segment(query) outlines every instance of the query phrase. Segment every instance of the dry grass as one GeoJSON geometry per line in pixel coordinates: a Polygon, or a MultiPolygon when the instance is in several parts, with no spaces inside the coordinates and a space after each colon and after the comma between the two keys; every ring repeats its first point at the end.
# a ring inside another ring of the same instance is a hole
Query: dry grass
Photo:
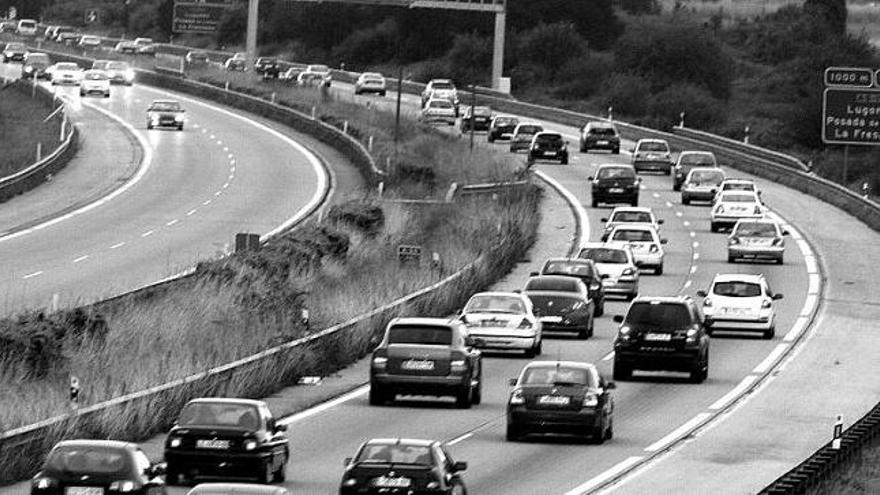
{"type": "Polygon", "coordinates": [[[0,90],[0,140],[3,150],[0,154],[0,177],[4,177],[19,171],[33,164],[36,160],[37,143],[41,143],[43,157],[59,146],[60,120],[56,117],[47,122],[42,122],[54,109],[32,98],[29,91],[16,85],[0,90]]]}
{"type": "Polygon", "coordinates": [[[808,495],[838,494],[857,495],[867,495],[880,493],[880,439],[875,439],[872,445],[866,445],[856,457],[837,470],[836,476],[827,480],[815,488],[807,492],[808,495]]]}

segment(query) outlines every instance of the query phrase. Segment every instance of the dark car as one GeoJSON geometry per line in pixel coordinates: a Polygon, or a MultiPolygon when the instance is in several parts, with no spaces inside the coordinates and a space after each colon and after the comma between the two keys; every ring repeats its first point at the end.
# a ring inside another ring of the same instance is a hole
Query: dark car
{"type": "Polygon", "coordinates": [[[194,68],[199,68],[209,66],[210,60],[208,53],[203,51],[190,51],[185,55],[185,60],[187,67],[194,68]]]}
{"type": "Polygon", "coordinates": [[[52,65],[48,54],[33,52],[28,52],[25,57],[22,65],[21,74],[22,78],[50,79],[50,74],[45,71],[52,65]]]}
{"type": "Polygon", "coordinates": [[[705,319],[698,305],[688,296],[667,297],[639,297],[631,304],[626,316],[616,315],[613,320],[621,324],[614,345],[614,360],[613,371],[615,380],[626,380],[631,378],[633,369],[677,371],[689,373],[691,381],[701,383],[707,378],[709,363],[709,336],[706,330],[705,319]]]}
{"type": "Polygon", "coordinates": [[[718,167],[716,159],[712,152],[704,151],[682,151],[679,155],[673,170],[673,191],[680,191],[681,186],[688,174],[693,168],[700,167],[718,167]]]}
{"type": "Polygon", "coordinates": [[[472,127],[474,131],[488,131],[491,119],[492,119],[492,111],[490,107],[484,106],[474,106],[476,107],[467,106],[461,118],[460,128],[462,132],[469,132],[472,127]]]}
{"type": "Polygon", "coordinates": [[[578,278],[565,275],[539,275],[531,277],[526,283],[523,292],[533,302],[533,312],[541,322],[543,331],[575,332],[578,338],[585,339],[594,335],[594,303],[590,297],[586,285],[578,278]]]}
{"type": "Polygon", "coordinates": [[[545,160],[557,160],[562,164],[568,164],[569,158],[567,147],[567,142],[560,133],[543,131],[535,134],[529,147],[527,159],[530,164],[540,159],[545,160]]]}
{"type": "Polygon", "coordinates": [[[514,130],[519,123],[519,119],[512,116],[495,116],[491,121],[489,125],[487,137],[488,142],[493,142],[496,140],[511,139],[514,130]]]}
{"type": "Polygon", "coordinates": [[[559,433],[589,436],[594,443],[600,444],[613,437],[613,418],[614,402],[610,390],[615,388],[614,382],[606,382],[593,364],[567,361],[534,361],[525,366],[518,379],[510,379],[510,385],[515,387],[508,398],[506,439],[514,442],[526,434],[541,433],[559,433]]]}
{"type": "Polygon", "coordinates": [[[575,258],[549,258],[544,264],[539,272],[533,272],[531,276],[542,275],[558,275],[574,277],[579,279],[584,283],[587,288],[589,297],[594,302],[594,316],[601,316],[604,312],[605,295],[602,280],[603,276],[598,271],[593,260],[589,259],[575,258]]]}
{"type": "Polygon", "coordinates": [[[254,70],[256,74],[264,78],[277,78],[282,70],[279,62],[276,58],[270,57],[259,57],[254,64],[254,70]]]}
{"type": "Polygon", "coordinates": [[[615,126],[611,122],[596,121],[586,123],[580,133],[580,152],[587,152],[593,149],[603,149],[608,150],[615,154],[619,154],[620,150],[620,136],[615,126]]]}
{"type": "Polygon", "coordinates": [[[183,130],[184,124],[184,116],[185,110],[181,107],[180,103],[174,100],[156,100],[151,103],[147,110],[147,129],[152,129],[155,127],[175,127],[179,130],[183,130]]]}
{"type": "Polygon", "coordinates": [[[617,164],[605,164],[598,167],[595,176],[590,176],[592,199],[592,207],[598,207],[600,203],[626,203],[637,207],[641,182],[634,169],[631,165],[617,164]]]}
{"type": "Polygon", "coordinates": [[[3,63],[13,62],[23,62],[26,54],[28,53],[27,47],[23,43],[14,42],[6,44],[2,53],[3,63]]]}
{"type": "Polygon", "coordinates": [[[285,434],[286,426],[278,424],[266,404],[257,400],[222,398],[201,398],[192,400],[185,405],[165,441],[164,456],[166,463],[166,479],[168,484],[176,484],[181,477],[192,479],[203,477],[242,477],[255,478],[261,483],[284,481],[289,452],[288,440],[285,434]]]}
{"type": "Polygon", "coordinates": [[[49,453],[39,472],[31,480],[30,494],[35,495],[90,495],[94,494],[115,495],[165,495],[166,489],[161,477],[164,472],[163,465],[153,465],[137,444],[108,440],[66,440],[55,445],[49,453]]]}
{"type": "Polygon", "coordinates": [[[472,348],[472,342],[465,325],[458,320],[410,317],[393,319],[387,326],[383,340],[373,352],[370,373],[370,405],[379,405],[395,399],[397,394],[409,395],[454,396],[457,408],[467,408],[481,402],[482,386],[482,362],[480,352],[472,348]]]}
{"type": "Polygon", "coordinates": [[[464,495],[467,491],[461,473],[467,469],[467,463],[454,461],[449,453],[441,443],[433,440],[411,439],[372,439],[361,445],[355,457],[344,459],[345,469],[339,491],[339,495],[372,494],[405,495],[413,494],[464,495]]]}

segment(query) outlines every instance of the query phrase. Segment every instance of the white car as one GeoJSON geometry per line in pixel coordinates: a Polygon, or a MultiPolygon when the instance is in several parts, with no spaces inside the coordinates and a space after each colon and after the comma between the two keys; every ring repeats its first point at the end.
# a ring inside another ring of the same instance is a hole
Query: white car
{"type": "Polygon", "coordinates": [[[421,95],[421,99],[423,107],[430,99],[445,99],[450,101],[457,110],[459,103],[459,99],[456,87],[455,86],[451,79],[432,79],[426,86],[421,95]]]}
{"type": "Polygon", "coordinates": [[[357,95],[365,93],[375,93],[385,97],[386,93],[386,79],[382,74],[373,72],[365,72],[360,75],[355,83],[354,92],[357,95]]]}
{"type": "Polygon", "coordinates": [[[760,199],[761,196],[761,192],[757,187],[753,180],[741,178],[725,178],[720,185],[713,201],[714,204],[718,199],[721,193],[727,191],[749,191],[757,193],[760,199]]]}
{"type": "Polygon", "coordinates": [[[775,336],[776,313],[774,301],[782,299],[783,295],[772,292],[764,276],[752,274],[718,274],[714,278],[708,291],[698,291],[698,295],[703,297],[703,310],[708,333],[721,329],[759,331],[765,339],[771,339],[775,336]]]}
{"type": "Polygon", "coordinates": [[[155,55],[156,50],[154,42],[151,38],[138,37],[134,41],[135,52],[139,54],[155,55]]]}
{"type": "Polygon", "coordinates": [[[332,79],[329,66],[316,64],[314,65],[308,65],[304,71],[298,76],[302,80],[307,79],[320,81],[317,85],[322,85],[325,87],[330,87],[332,79]]]}
{"type": "Polygon", "coordinates": [[[90,35],[83,35],[78,42],[78,46],[82,48],[95,48],[101,46],[101,40],[98,36],[90,35]]]}
{"type": "Polygon", "coordinates": [[[605,295],[623,295],[628,301],[633,299],[639,294],[639,282],[640,274],[630,247],[626,244],[616,243],[612,244],[602,243],[585,243],[579,251],[578,258],[589,259],[593,260],[602,280],[605,295]]]}
{"type": "Polygon", "coordinates": [[[756,259],[761,258],[774,260],[777,264],[783,264],[785,245],[784,236],[789,234],[776,222],[769,219],[752,219],[748,220],[740,220],[734,225],[728,238],[728,262],[733,264],[737,259],[746,258],[756,259]]]}
{"type": "Polygon", "coordinates": [[[764,214],[764,208],[760,198],[757,193],[746,191],[728,191],[720,194],[713,207],[711,213],[711,220],[710,231],[717,232],[726,227],[730,227],[736,224],[739,220],[746,219],[754,219],[763,218],[764,214]]]}
{"type": "Polygon", "coordinates": [[[22,19],[18,21],[16,29],[16,34],[23,36],[36,36],[37,30],[37,21],[30,19],[22,19]]]}
{"type": "Polygon", "coordinates": [[[110,78],[105,71],[90,69],[92,70],[87,70],[83,73],[80,85],[80,96],[85,96],[94,94],[98,94],[108,99],[110,95],[110,78]]]}
{"type": "Polygon", "coordinates": [[[438,122],[445,123],[449,125],[454,125],[456,121],[456,113],[454,105],[448,99],[430,99],[425,105],[421,113],[421,121],[428,123],[438,122]]]}
{"type": "Polygon", "coordinates": [[[637,172],[641,170],[647,170],[664,172],[666,175],[670,175],[672,167],[671,151],[667,141],[660,139],[640,139],[637,142],[632,155],[632,164],[637,172]]]}
{"type": "Polygon", "coordinates": [[[114,50],[118,53],[127,53],[132,54],[137,52],[137,48],[133,41],[120,41],[115,45],[114,50]]]}
{"type": "Polygon", "coordinates": [[[605,223],[605,228],[602,237],[602,241],[607,240],[608,235],[613,228],[619,225],[647,225],[652,227],[659,233],[664,220],[656,217],[651,208],[645,207],[628,207],[615,207],[607,218],[602,218],[601,222],[605,223]]]}
{"type": "Polygon", "coordinates": [[[117,83],[132,86],[135,77],[135,73],[129,63],[124,61],[117,61],[109,61],[104,69],[110,79],[110,83],[117,83]]]}
{"type": "Polygon", "coordinates": [[[83,71],[76,63],[70,62],[58,62],[46,70],[50,73],[51,85],[66,84],[80,85],[83,75],[83,71]]]}
{"type": "Polygon", "coordinates": [[[540,132],[545,131],[542,125],[536,122],[524,122],[518,124],[513,131],[510,142],[510,151],[515,153],[520,150],[528,150],[531,145],[533,137],[540,132]]]}
{"type": "Polygon", "coordinates": [[[617,225],[609,232],[606,243],[624,243],[630,245],[637,267],[651,269],[658,275],[663,274],[665,252],[662,246],[668,242],[665,238],[660,238],[658,233],[651,225],[617,225]]]}
{"type": "Polygon", "coordinates": [[[721,184],[726,177],[724,172],[721,168],[703,167],[698,167],[692,169],[687,175],[684,181],[681,185],[681,201],[683,205],[688,205],[693,201],[713,201],[718,191],[721,184]]]}
{"type": "Polygon", "coordinates": [[[458,317],[467,327],[476,347],[489,349],[520,350],[525,352],[526,357],[533,357],[542,353],[542,324],[534,314],[532,301],[522,293],[506,292],[481,292],[471,297],[458,317]]]}

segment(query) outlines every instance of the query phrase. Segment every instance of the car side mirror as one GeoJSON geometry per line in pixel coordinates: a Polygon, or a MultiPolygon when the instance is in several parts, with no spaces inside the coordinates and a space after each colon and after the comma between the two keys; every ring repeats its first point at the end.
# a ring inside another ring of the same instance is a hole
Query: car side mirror
{"type": "Polygon", "coordinates": [[[790,234],[788,230],[783,230],[782,233],[783,236],[789,236],[790,234]]]}
{"type": "Polygon", "coordinates": [[[644,264],[643,263],[642,261],[637,261],[636,260],[635,265],[638,268],[642,268],[644,264]]]}
{"type": "Polygon", "coordinates": [[[664,224],[664,220],[662,219],[658,219],[657,222],[657,224],[664,224]]]}
{"type": "Polygon", "coordinates": [[[602,218],[599,220],[603,223],[607,222],[609,220],[606,218],[602,218]]]}
{"type": "Polygon", "coordinates": [[[712,194],[716,194],[717,192],[717,190],[713,188],[713,189],[710,190],[711,195],[712,194]]]}
{"type": "Polygon", "coordinates": [[[517,382],[517,378],[509,378],[508,381],[508,385],[511,386],[516,386],[517,382]]]}
{"type": "Polygon", "coordinates": [[[772,297],[773,300],[779,300],[784,298],[783,294],[774,294],[772,297]]]}
{"type": "Polygon", "coordinates": [[[475,340],[473,337],[469,336],[465,338],[465,345],[469,347],[473,347],[475,344],[475,340]]]}
{"type": "Polygon", "coordinates": [[[288,428],[287,425],[283,424],[276,424],[275,427],[275,432],[283,432],[287,431],[288,428]]]}
{"type": "Polygon", "coordinates": [[[607,390],[612,390],[617,388],[615,382],[611,381],[608,382],[607,381],[604,388],[607,390]]]}
{"type": "Polygon", "coordinates": [[[623,315],[614,315],[612,319],[613,319],[614,322],[619,323],[623,323],[624,319],[623,315]]]}
{"type": "Polygon", "coordinates": [[[532,277],[540,275],[539,274],[539,272],[533,271],[534,272],[530,272],[530,276],[532,277]]]}
{"type": "Polygon", "coordinates": [[[344,466],[348,466],[352,462],[353,458],[351,457],[346,457],[343,464],[344,466]]]}
{"type": "Polygon", "coordinates": [[[165,475],[167,471],[167,464],[164,462],[155,464],[146,469],[147,476],[151,478],[165,475]]]}
{"type": "Polygon", "coordinates": [[[522,290],[518,289],[516,289],[512,291],[514,292],[512,293],[521,294],[522,292],[522,290]]]}
{"type": "Polygon", "coordinates": [[[456,461],[453,465],[453,471],[457,472],[464,471],[467,469],[467,463],[462,461],[456,461]]]}
{"type": "Polygon", "coordinates": [[[661,244],[664,245],[668,243],[668,239],[662,238],[660,241],[661,244]]]}
{"type": "Polygon", "coordinates": [[[594,180],[594,177],[592,176],[588,176],[587,180],[590,181],[594,180]]]}

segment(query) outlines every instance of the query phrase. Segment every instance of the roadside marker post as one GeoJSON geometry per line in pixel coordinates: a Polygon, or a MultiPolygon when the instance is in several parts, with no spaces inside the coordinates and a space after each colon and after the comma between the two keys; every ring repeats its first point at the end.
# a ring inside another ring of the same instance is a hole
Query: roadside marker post
{"type": "Polygon", "coordinates": [[[833,438],[831,448],[834,450],[840,450],[841,444],[842,429],[843,425],[842,420],[842,415],[838,415],[834,426],[833,433],[833,438]]]}
{"type": "Polygon", "coordinates": [[[70,404],[71,408],[75,409],[78,407],[80,388],[80,382],[76,376],[71,375],[69,382],[69,396],[70,404]]]}

